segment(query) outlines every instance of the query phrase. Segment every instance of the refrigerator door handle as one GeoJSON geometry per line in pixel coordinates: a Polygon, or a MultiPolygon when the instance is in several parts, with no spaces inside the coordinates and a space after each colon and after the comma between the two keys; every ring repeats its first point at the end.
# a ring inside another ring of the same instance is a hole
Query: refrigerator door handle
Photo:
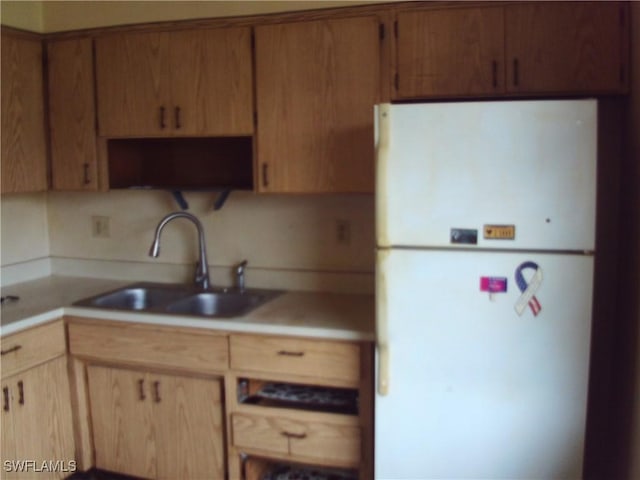
{"type": "Polygon", "coordinates": [[[389,164],[390,134],[390,122],[391,104],[379,104],[376,108],[376,142],[375,146],[376,150],[376,184],[375,189],[376,193],[375,197],[376,205],[376,240],[378,247],[384,247],[389,245],[387,221],[388,217],[387,212],[387,179],[389,164]]]}
{"type": "Polygon", "coordinates": [[[384,396],[388,394],[389,386],[389,349],[388,326],[386,294],[386,277],[384,268],[385,260],[390,252],[379,249],[378,254],[376,272],[376,341],[378,357],[378,367],[377,390],[379,395],[384,396]]]}

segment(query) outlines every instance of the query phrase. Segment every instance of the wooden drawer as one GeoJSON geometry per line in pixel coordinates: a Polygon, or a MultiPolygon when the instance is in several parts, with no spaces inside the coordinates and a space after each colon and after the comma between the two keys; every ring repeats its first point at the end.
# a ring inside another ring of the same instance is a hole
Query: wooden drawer
{"type": "Polygon", "coordinates": [[[329,383],[337,383],[347,386],[358,386],[360,378],[360,346],[353,343],[283,337],[248,335],[231,335],[230,340],[231,368],[246,371],[304,376],[313,378],[314,384],[329,383]]]}
{"type": "Polygon", "coordinates": [[[66,344],[63,320],[59,320],[54,322],[9,335],[1,338],[1,374],[3,378],[11,375],[64,354],[66,350],[66,344]]]}
{"type": "Polygon", "coordinates": [[[72,320],[69,326],[69,346],[71,354],[87,358],[121,362],[127,364],[139,364],[180,369],[195,370],[205,373],[213,373],[228,369],[228,348],[227,337],[213,332],[202,331],[190,332],[168,327],[150,326],[137,324],[107,325],[100,325],[101,320],[89,323],[76,323],[72,320]]]}
{"type": "Polygon", "coordinates": [[[344,466],[358,466],[360,462],[361,431],[357,424],[350,424],[340,425],[318,420],[311,420],[307,421],[290,419],[285,416],[274,416],[254,415],[242,413],[233,413],[232,418],[232,433],[233,443],[236,447],[256,450],[275,454],[303,462],[317,460],[344,466]]]}

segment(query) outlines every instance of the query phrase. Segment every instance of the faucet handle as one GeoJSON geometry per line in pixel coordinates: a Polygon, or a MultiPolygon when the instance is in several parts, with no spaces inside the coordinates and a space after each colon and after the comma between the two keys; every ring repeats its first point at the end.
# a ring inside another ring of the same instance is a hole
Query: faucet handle
{"type": "Polygon", "coordinates": [[[241,294],[245,291],[245,275],[244,277],[246,266],[247,268],[248,261],[245,259],[237,265],[235,270],[236,276],[237,286],[241,294]]]}

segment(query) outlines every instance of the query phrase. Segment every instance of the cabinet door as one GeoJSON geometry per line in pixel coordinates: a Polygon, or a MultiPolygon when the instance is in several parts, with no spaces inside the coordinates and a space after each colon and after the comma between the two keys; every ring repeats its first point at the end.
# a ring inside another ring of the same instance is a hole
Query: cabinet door
{"type": "Polygon", "coordinates": [[[200,479],[209,478],[213,479],[224,478],[225,470],[223,424],[220,381],[215,380],[153,374],[151,378],[151,384],[157,433],[157,465],[158,478],[170,480],[175,479],[200,479]]]}
{"type": "Polygon", "coordinates": [[[175,135],[251,135],[253,131],[253,93],[251,42],[251,28],[227,28],[196,30],[171,33],[171,96],[172,102],[169,123],[175,135]]]}
{"type": "MultiPolygon", "coordinates": [[[[51,471],[38,472],[38,478],[64,479],[69,473],[70,462],[75,456],[68,376],[66,366],[66,356],[56,359],[13,376],[3,381],[3,387],[10,390],[10,411],[12,418],[8,421],[13,424],[13,449],[14,457],[8,458],[4,448],[4,442],[10,445],[10,437],[3,439],[3,460],[32,460],[39,469],[45,462],[51,471]]],[[[34,471],[25,471],[20,477],[33,478],[34,471]]],[[[6,428],[3,424],[3,437],[6,428]]],[[[9,417],[5,416],[3,421],[9,417]]]]}
{"type": "MultiPolygon", "coordinates": [[[[2,420],[0,424],[1,443],[0,445],[2,458],[1,459],[4,467],[6,461],[17,460],[16,451],[16,442],[14,432],[14,425],[12,409],[13,405],[11,398],[12,378],[3,379],[1,386],[3,391],[0,393],[2,396],[2,420]]],[[[10,475],[5,470],[5,475],[10,475]]]]}
{"type": "Polygon", "coordinates": [[[519,92],[615,93],[625,91],[627,84],[625,69],[626,55],[622,46],[627,41],[625,35],[624,7],[617,2],[540,2],[529,4],[514,4],[505,7],[506,23],[506,57],[508,66],[507,83],[508,91],[519,92]]]}
{"type": "Polygon", "coordinates": [[[445,10],[400,12],[397,18],[397,72],[396,99],[406,98],[495,94],[504,91],[504,40],[503,7],[486,7],[484,8],[456,8],[445,10]]]}
{"type": "Polygon", "coordinates": [[[1,40],[1,128],[1,193],[45,191],[47,186],[46,149],[45,145],[42,61],[42,41],[10,35],[3,32],[1,40]]]}
{"type": "Polygon", "coordinates": [[[96,63],[99,134],[103,136],[157,136],[169,132],[170,98],[169,34],[154,32],[116,34],[96,39],[96,63]]]}
{"type": "Polygon", "coordinates": [[[52,186],[54,190],[98,190],[95,121],[93,51],[91,38],[77,39],[54,41],[47,45],[48,61],[49,117],[52,171],[52,186]]]}
{"type": "Polygon", "coordinates": [[[88,366],[89,390],[93,428],[96,467],[111,471],[147,478],[156,478],[156,458],[151,391],[149,380],[146,374],[140,372],[95,366],[88,366]]]}
{"type": "Polygon", "coordinates": [[[259,191],[266,192],[373,192],[374,178],[373,106],[378,100],[380,71],[379,67],[380,47],[377,18],[372,16],[291,23],[256,27],[256,79],[258,120],[257,133],[257,156],[260,174],[259,191]]]}

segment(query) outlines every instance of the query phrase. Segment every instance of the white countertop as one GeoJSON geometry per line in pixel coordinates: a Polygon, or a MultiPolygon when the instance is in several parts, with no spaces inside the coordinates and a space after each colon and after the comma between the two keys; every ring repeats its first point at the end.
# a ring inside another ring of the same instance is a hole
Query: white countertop
{"type": "Polygon", "coordinates": [[[21,297],[18,301],[6,303],[1,307],[0,335],[7,335],[66,315],[127,322],[211,329],[225,331],[298,336],[343,340],[374,341],[374,295],[288,291],[243,316],[231,319],[220,319],[178,315],[139,313],[116,310],[71,306],[76,301],[125,286],[132,283],[123,281],[77,277],[51,276],[42,279],[16,284],[2,288],[2,296],[13,295],[21,297]]]}

